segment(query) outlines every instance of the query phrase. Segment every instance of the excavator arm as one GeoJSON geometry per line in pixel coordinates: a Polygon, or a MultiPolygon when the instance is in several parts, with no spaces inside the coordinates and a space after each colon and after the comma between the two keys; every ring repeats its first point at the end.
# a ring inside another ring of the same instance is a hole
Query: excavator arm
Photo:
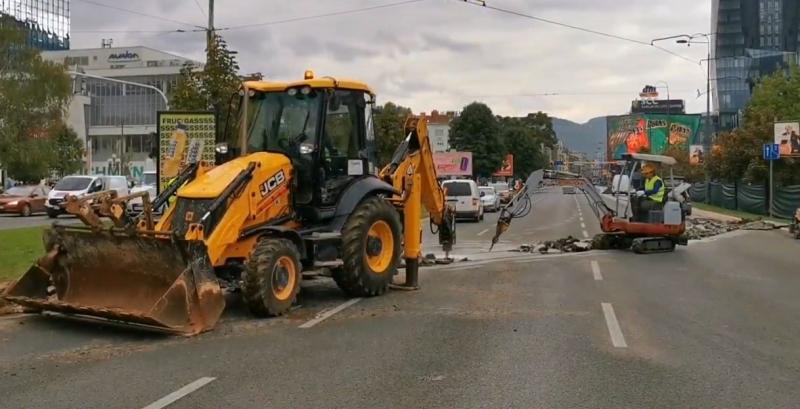
{"type": "Polygon", "coordinates": [[[429,214],[431,225],[438,227],[439,241],[447,255],[455,242],[455,211],[447,202],[445,193],[438,181],[427,131],[427,119],[423,116],[409,116],[405,122],[404,131],[408,136],[397,148],[390,163],[381,170],[379,177],[393,186],[401,194],[392,200],[403,216],[404,226],[404,253],[406,261],[406,287],[417,288],[416,276],[421,248],[421,207],[424,205],[429,214]]]}

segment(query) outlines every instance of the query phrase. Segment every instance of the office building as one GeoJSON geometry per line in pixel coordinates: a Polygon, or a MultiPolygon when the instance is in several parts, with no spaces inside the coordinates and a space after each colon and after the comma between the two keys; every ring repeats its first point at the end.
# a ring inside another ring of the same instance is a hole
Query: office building
{"type": "Polygon", "coordinates": [[[21,29],[26,34],[26,41],[29,46],[44,50],[65,50],[70,48],[70,7],[69,0],[0,0],[0,25],[10,25],[21,29]]]}
{"type": "Polygon", "coordinates": [[[738,126],[742,111],[749,101],[754,87],[761,77],[786,68],[792,62],[797,62],[800,49],[800,0],[712,0],[712,17],[711,82],[714,111],[719,115],[719,125],[721,129],[730,129],[738,126]]]}
{"type": "Polygon", "coordinates": [[[181,68],[187,63],[200,67],[200,63],[166,52],[140,46],[130,47],[101,48],[43,52],[42,57],[51,61],[65,63],[70,71],[79,71],[92,75],[146,85],[159,89],[161,93],[149,88],[100,79],[89,78],[84,81],[77,81],[80,85],[69,108],[68,122],[85,142],[87,149],[87,167],[89,172],[100,174],[121,174],[139,179],[144,170],[155,170],[155,163],[148,157],[154,141],[151,134],[156,132],[157,112],[168,108],[165,99],[177,84],[181,68]]]}

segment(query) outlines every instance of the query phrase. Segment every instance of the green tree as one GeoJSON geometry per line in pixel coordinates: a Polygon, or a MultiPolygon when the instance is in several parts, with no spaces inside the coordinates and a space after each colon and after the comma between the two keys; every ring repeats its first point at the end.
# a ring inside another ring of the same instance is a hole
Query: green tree
{"type": "Polygon", "coordinates": [[[39,51],[26,46],[23,33],[12,25],[0,23],[0,161],[8,170],[9,176],[15,179],[29,181],[36,181],[47,176],[51,163],[49,136],[61,121],[64,110],[71,96],[71,82],[62,65],[42,60],[39,51]]]}
{"type": "Polygon", "coordinates": [[[404,131],[404,124],[407,117],[412,113],[411,109],[397,105],[391,102],[387,102],[382,106],[376,106],[373,114],[376,139],[378,162],[381,167],[389,163],[393,154],[397,147],[405,138],[404,131]]]}
{"type": "Polygon", "coordinates": [[[502,126],[501,133],[501,137],[510,154],[514,156],[514,176],[524,180],[533,171],[544,167],[544,159],[540,147],[540,143],[535,132],[531,129],[524,126],[511,124],[502,126]]]}
{"type": "MultiPolygon", "coordinates": [[[[800,68],[796,65],[791,65],[787,71],[778,71],[762,79],[755,88],[750,102],[744,112],[743,127],[717,137],[719,153],[707,168],[711,176],[730,181],[741,180],[763,184],[767,180],[768,165],[761,157],[762,144],[773,142],[774,120],[787,120],[800,118],[800,68]]],[[[781,185],[800,184],[800,160],[784,158],[774,164],[775,179],[781,185]]]]}
{"type": "Polygon", "coordinates": [[[449,145],[459,151],[472,152],[473,160],[473,170],[474,176],[488,177],[502,166],[503,161],[507,152],[500,137],[500,127],[497,120],[488,106],[478,102],[474,102],[463,108],[461,115],[452,121],[449,137],[449,145]]]}
{"type": "Polygon", "coordinates": [[[51,137],[50,141],[52,145],[51,151],[54,157],[51,168],[54,173],[59,177],[76,173],[82,169],[83,165],[84,146],[73,129],[63,124],[56,129],[51,137]]]}
{"type": "Polygon", "coordinates": [[[238,108],[238,92],[241,82],[238,72],[239,68],[234,51],[229,50],[227,43],[221,36],[215,35],[211,45],[211,49],[207,51],[208,59],[202,69],[191,64],[182,67],[178,83],[171,93],[171,109],[176,110],[211,110],[217,113],[218,122],[217,127],[219,136],[227,129],[228,133],[228,143],[235,147],[238,134],[235,114],[238,108]]]}

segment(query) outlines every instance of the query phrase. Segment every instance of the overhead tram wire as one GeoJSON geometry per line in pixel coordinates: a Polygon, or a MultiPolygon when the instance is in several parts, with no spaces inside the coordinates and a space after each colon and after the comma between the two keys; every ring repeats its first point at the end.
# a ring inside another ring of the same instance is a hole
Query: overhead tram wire
{"type": "Polygon", "coordinates": [[[247,29],[266,26],[282,24],[315,19],[352,14],[387,8],[396,7],[426,1],[424,0],[405,0],[391,3],[339,11],[291,18],[286,19],[232,26],[222,28],[219,30],[234,30],[247,29]]]}
{"type": "Polygon", "coordinates": [[[137,11],[103,3],[92,0],[75,0],[80,2],[110,9],[124,12],[145,17],[175,24],[197,28],[201,28],[205,29],[205,27],[190,23],[165,17],[150,14],[137,11]]]}
{"type": "Polygon", "coordinates": [[[579,31],[595,35],[618,40],[635,44],[654,48],[692,63],[700,65],[700,62],[698,61],[644,41],[611,33],[604,32],[588,28],[565,23],[532,15],[525,13],[489,5],[486,0],[455,0],[461,3],[480,7],[492,10],[498,12],[528,19],[565,28],[579,31]]]}

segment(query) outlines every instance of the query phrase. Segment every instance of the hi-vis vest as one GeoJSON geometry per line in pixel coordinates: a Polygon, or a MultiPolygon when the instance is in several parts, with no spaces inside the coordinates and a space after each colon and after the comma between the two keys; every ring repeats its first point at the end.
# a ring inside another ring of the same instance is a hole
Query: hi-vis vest
{"type": "Polygon", "coordinates": [[[656,175],[651,178],[645,180],[645,191],[648,192],[652,191],[655,187],[657,181],[661,181],[661,186],[657,192],[649,196],[650,199],[654,201],[659,203],[663,201],[665,191],[665,187],[663,181],[660,177],[656,175]]]}

